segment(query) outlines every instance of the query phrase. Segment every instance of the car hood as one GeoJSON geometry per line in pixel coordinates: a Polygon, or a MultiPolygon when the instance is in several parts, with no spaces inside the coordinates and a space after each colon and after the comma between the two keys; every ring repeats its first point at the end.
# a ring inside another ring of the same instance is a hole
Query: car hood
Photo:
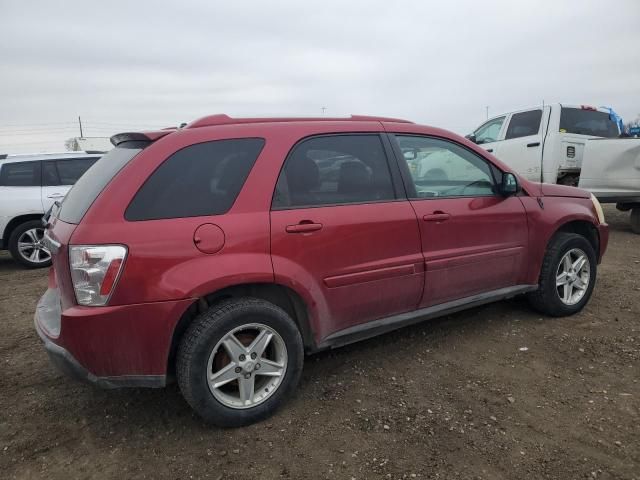
{"type": "Polygon", "coordinates": [[[543,196],[562,197],[585,198],[590,198],[591,194],[587,191],[576,187],[562,185],[542,183],[540,188],[543,196]]]}
{"type": "Polygon", "coordinates": [[[590,198],[591,193],[580,188],[562,185],[544,183],[534,182],[526,180],[521,180],[523,186],[528,193],[537,196],[561,197],[584,198],[590,198]]]}

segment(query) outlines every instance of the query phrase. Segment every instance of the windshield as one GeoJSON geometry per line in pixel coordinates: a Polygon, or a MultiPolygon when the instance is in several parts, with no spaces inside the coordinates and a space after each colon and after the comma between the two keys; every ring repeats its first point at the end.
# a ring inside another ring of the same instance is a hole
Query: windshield
{"type": "Polygon", "coordinates": [[[560,132],[610,138],[618,137],[620,132],[615,121],[611,119],[609,113],[593,110],[574,108],[565,108],[563,107],[561,111],[560,124],[560,132]]]}
{"type": "Polygon", "coordinates": [[[75,224],[79,223],[93,202],[115,175],[150,142],[133,141],[121,144],[107,153],[102,157],[84,173],[71,189],[63,200],[57,216],[62,221],[75,224]]]}

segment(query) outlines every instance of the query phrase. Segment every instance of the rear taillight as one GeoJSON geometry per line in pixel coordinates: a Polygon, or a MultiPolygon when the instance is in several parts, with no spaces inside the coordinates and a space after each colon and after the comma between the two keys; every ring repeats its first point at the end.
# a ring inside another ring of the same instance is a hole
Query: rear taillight
{"type": "Polygon", "coordinates": [[[126,247],[119,245],[80,246],[75,245],[69,247],[69,254],[71,275],[77,302],[81,305],[94,306],[106,305],[116,285],[126,257],[127,251],[126,247]]]}

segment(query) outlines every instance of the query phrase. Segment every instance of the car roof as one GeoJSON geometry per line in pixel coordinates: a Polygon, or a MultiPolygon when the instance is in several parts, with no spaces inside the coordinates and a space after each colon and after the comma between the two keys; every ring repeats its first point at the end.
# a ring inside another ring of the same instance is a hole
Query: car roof
{"type": "Polygon", "coordinates": [[[93,153],[77,151],[75,152],[46,153],[22,154],[0,154],[0,161],[4,163],[28,161],[55,160],[56,159],[81,158],[97,158],[104,154],[104,152],[97,152],[93,153]]]}

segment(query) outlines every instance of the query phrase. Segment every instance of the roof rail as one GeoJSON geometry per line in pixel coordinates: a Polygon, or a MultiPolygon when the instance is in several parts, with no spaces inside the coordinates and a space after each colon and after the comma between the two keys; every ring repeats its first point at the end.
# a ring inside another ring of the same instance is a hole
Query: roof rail
{"type": "Polygon", "coordinates": [[[215,114],[200,118],[188,124],[185,128],[189,129],[202,127],[223,125],[236,124],[264,123],[279,122],[293,122],[316,121],[367,121],[405,123],[414,123],[408,120],[386,117],[359,115],[351,115],[348,117],[275,117],[253,118],[233,118],[225,114],[215,114]]]}

